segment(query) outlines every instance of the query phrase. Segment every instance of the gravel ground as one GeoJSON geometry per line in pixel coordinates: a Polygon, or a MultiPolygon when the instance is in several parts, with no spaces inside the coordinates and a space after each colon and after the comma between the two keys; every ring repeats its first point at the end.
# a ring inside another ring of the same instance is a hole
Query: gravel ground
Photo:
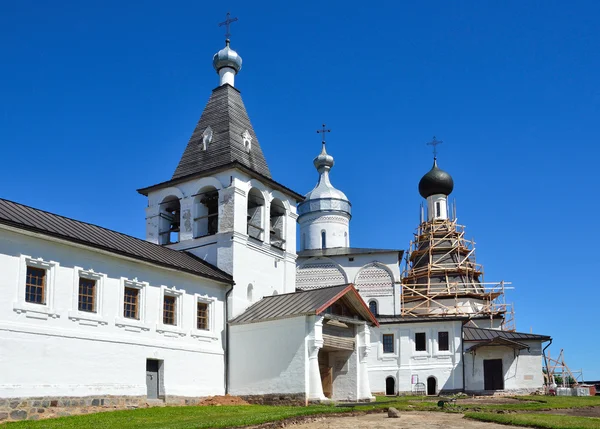
{"type": "Polygon", "coordinates": [[[293,429],[384,429],[393,428],[398,429],[402,428],[409,429],[497,429],[517,428],[514,426],[500,425],[491,423],[480,422],[472,420],[464,419],[462,414],[435,412],[401,412],[401,418],[388,418],[386,413],[369,414],[360,416],[346,417],[325,418],[305,424],[293,425],[293,429]]]}

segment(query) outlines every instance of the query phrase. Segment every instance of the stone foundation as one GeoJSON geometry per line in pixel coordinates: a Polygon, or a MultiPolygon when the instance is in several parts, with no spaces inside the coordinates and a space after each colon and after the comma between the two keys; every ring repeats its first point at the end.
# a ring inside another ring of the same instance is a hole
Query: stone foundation
{"type": "Polygon", "coordinates": [[[306,406],[306,397],[305,393],[296,393],[294,394],[275,394],[255,395],[239,396],[243,399],[249,403],[253,404],[266,405],[275,405],[298,406],[306,406]]]}
{"type": "Polygon", "coordinates": [[[149,400],[144,396],[91,396],[89,397],[41,397],[0,399],[0,422],[26,420],[36,420],[40,419],[101,412],[125,409],[143,408],[155,406],[174,405],[196,405],[205,398],[169,396],[163,400],[149,400]]]}

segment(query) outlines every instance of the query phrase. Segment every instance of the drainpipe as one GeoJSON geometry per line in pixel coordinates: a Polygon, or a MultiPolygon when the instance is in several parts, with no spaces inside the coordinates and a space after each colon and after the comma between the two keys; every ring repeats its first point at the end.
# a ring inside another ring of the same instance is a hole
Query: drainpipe
{"type": "Polygon", "coordinates": [[[543,351],[542,351],[546,369],[547,372],[546,373],[548,380],[548,389],[552,382],[553,380],[550,379],[550,372],[549,374],[547,359],[545,353],[546,349],[552,344],[552,338],[550,338],[550,341],[548,345],[543,348],[543,351]]]}
{"type": "Polygon", "coordinates": [[[230,289],[226,292],[224,301],[225,307],[225,312],[224,316],[225,322],[225,351],[224,374],[225,394],[229,394],[229,342],[229,330],[228,317],[229,309],[228,302],[230,294],[233,290],[234,285],[232,285],[230,289]]]}
{"type": "Polygon", "coordinates": [[[462,323],[461,326],[461,351],[462,371],[462,376],[463,392],[466,392],[465,377],[465,366],[464,345],[464,323],[462,323]]]}

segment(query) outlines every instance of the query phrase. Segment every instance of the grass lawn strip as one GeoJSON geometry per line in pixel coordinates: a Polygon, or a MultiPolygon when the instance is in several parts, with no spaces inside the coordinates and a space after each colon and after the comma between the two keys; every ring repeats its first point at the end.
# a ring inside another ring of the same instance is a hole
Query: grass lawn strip
{"type": "Polygon", "coordinates": [[[471,412],[464,414],[466,418],[487,422],[492,422],[501,424],[552,429],[596,429],[600,428],[600,418],[566,416],[562,415],[544,414],[507,414],[485,413],[475,413],[471,412]]]}

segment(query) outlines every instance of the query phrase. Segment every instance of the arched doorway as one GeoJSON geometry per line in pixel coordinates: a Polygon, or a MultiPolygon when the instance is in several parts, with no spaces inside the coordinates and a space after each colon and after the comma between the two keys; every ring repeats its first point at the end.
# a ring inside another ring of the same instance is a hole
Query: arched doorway
{"type": "Polygon", "coordinates": [[[430,376],[427,380],[427,395],[436,395],[437,393],[437,381],[434,377],[430,376]]]}
{"type": "Polygon", "coordinates": [[[395,395],[395,379],[391,376],[386,378],[386,395],[395,395]]]}

